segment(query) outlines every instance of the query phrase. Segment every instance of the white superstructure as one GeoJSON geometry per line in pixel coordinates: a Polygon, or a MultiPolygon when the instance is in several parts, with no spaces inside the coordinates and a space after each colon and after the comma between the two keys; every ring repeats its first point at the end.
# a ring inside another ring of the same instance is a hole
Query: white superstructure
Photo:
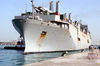
{"type": "MultiPolygon", "coordinates": [[[[73,22],[71,19],[71,12],[69,15],[69,19],[67,19],[65,14],[60,14],[59,7],[60,9],[59,3],[60,5],[59,1],[56,3],[58,7],[56,8],[57,10],[55,13],[46,9],[46,10],[43,8],[39,6],[40,7],[34,7],[34,8],[36,11],[34,17],[34,19],[31,12],[26,12],[28,13],[23,14],[20,16],[15,16],[15,19],[12,20],[13,24],[15,28],[20,34],[24,39],[25,41],[25,49],[24,53],[39,52],[47,52],[64,51],[70,51],[83,49],[88,48],[91,43],[91,39],[90,32],[88,29],[88,25],[83,25],[78,21],[73,22]]],[[[53,10],[52,8],[54,7],[52,7],[51,10],[53,10]]]]}

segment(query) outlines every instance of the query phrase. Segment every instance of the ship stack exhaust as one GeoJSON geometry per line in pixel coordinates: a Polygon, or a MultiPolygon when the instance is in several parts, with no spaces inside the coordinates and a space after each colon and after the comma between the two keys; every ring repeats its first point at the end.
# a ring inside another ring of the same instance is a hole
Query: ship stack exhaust
{"type": "Polygon", "coordinates": [[[71,12],[69,15],[69,19],[71,22],[71,12]]]}
{"type": "Polygon", "coordinates": [[[53,13],[53,1],[51,1],[50,4],[50,9],[53,13]]]}
{"type": "Polygon", "coordinates": [[[69,13],[69,21],[72,25],[71,14],[71,13],[69,13]]]}
{"type": "Polygon", "coordinates": [[[60,13],[60,1],[56,2],[56,12],[59,13],[60,13]]]}

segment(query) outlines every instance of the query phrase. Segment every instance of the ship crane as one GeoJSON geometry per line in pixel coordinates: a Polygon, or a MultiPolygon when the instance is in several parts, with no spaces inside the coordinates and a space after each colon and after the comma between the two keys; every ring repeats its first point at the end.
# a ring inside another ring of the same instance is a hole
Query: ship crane
{"type": "Polygon", "coordinates": [[[31,0],[32,4],[32,17],[34,20],[34,0],[31,0]]]}
{"type": "Polygon", "coordinates": [[[49,13],[53,13],[53,5],[57,2],[52,3],[54,2],[52,0],[49,4],[50,4],[50,10],[44,7],[48,7],[48,5],[49,7],[48,3],[45,5],[40,6],[36,7],[34,7],[34,8],[37,14],[38,13],[43,14],[43,12],[48,11],[49,13]]]}

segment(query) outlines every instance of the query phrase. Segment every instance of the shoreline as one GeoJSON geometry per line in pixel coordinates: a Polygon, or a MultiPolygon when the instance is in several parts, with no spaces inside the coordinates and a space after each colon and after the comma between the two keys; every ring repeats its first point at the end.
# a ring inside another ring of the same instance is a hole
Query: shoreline
{"type": "Polygon", "coordinates": [[[89,65],[94,66],[100,66],[100,53],[99,49],[95,49],[97,50],[94,50],[94,53],[98,54],[98,59],[90,59],[86,56],[88,56],[88,53],[92,53],[89,51],[83,52],[70,55],[64,57],[60,57],[48,60],[34,63],[23,65],[24,66],[91,66],[89,65]]]}

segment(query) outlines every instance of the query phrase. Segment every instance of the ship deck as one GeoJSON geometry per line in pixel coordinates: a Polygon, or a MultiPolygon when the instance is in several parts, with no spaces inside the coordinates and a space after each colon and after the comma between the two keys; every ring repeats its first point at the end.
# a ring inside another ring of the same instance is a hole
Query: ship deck
{"type": "Polygon", "coordinates": [[[33,63],[25,65],[23,66],[100,66],[100,51],[98,49],[93,51],[97,54],[98,54],[98,59],[90,59],[86,56],[88,56],[88,53],[92,53],[90,51],[82,52],[83,53],[78,53],[66,56],[52,59],[50,60],[43,61],[35,63],[33,63]]]}

